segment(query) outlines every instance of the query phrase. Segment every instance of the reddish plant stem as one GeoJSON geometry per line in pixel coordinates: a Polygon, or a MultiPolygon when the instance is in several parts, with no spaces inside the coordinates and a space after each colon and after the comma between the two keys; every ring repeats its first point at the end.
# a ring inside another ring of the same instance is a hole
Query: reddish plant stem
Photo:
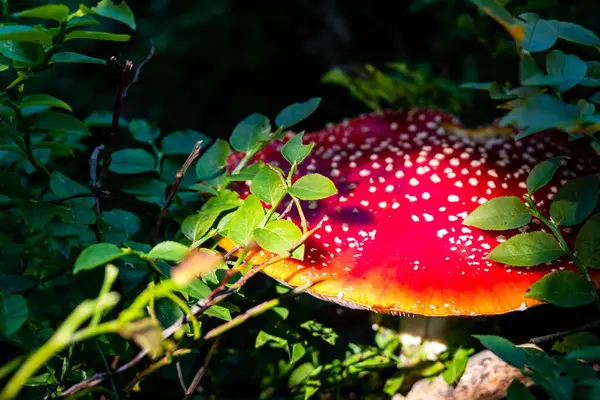
{"type": "Polygon", "coordinates": [[[197,372],[193,379],[191,383],[185,392],[185,396],[184,396],[183,400],[189,400],[198,386],[201,380],[204,375],[209,364],[217,348],[219,342],[219,338],[216,339],[212,345],[206,357],[202,366],[197,372]]]}
{"type": "Polygon", "coordinates": [[[160,229],[168,211],[168,209],[179,188],[181,182],[191,164],[198,158],[201,149],[202,141],[198,141],[181,168],[176,174],[174,183],[171,188],[164,205],[161,210],[159,216],[151,234],[151,238],[152,244],[156,244],[160,230],[160,229]]]}

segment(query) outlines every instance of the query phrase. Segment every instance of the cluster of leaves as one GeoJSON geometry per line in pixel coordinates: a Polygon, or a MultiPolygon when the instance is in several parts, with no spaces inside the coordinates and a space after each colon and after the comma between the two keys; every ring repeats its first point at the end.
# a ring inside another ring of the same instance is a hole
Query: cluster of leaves
{"type": "MultiPolygon", "coordinates": [[[[554,343],[550,352],[545,352],[536,347],[516,346],[506,339],[498,336],[482,335],[475,336],[484,346],[492,351],[505,362],[517,368],[548,396],[553,399],[596,399],[600,394],[600,381],[594,368],[590,363],[596,361],[600,358],[600,338],[588,332],[579,332],[567,336],[554,343]]],[[[532,400],[536,398],[530,389],[518,380],[514,380],[508,389],[507,400],[532,400]]]]}
{"type": "Polygon", "coordinates": [[[454,112],[460,113],[465,103],[469,101],[469,95],[451,80],[434,75],[424,66],[412,69],[404,63],[395,62],[385,64],[391,71],[386,73],[371,65],[352,68],[352,71],[347,71],[341,68],[335,68],[326,73],[322,78],[322,82],[341,86],[347,88],[354,97],[373,110],[378,110],[388,107],[396,108],[401,107],[413,107],[434,106],[454,112]]]}
{"type": "Polygon", "coordinates": [[[560,129],[568,134],[571,141],[587,137],[595,148],[598,148],[600,141],[595,135],[600,128],[600,114],[596,112],[596,104],[600,103],[600,94],[594,89],[600,86],[600,62],[593,60],[583,60],[576,55],[560,50],[569,44],[594,48],[600,47],[600,38],[592,31],[573,23],[555,20],[547,20],[534,13],[525,13],[515,17],[497,0],[472,0],[478,7],[497,21],[509,32],[515,42],[519,56],[519,82],[516,87],[495,83],[464,83],[462,87],[473,89],[487,90],[493,100],[505,101],[500,107],[509,110],[499,123],[504,126],[512,125],[519,129],[518,139],[550,129],[560,129]],[[545,62],[545,72],[539,65],[545,62]]]}

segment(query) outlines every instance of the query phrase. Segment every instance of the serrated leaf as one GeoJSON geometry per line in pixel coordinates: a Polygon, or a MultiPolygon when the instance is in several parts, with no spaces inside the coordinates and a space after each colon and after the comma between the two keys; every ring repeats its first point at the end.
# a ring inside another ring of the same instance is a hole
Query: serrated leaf
{"type": "Polygon", "coordinates": [[[554,237],[549,233],[538,231],[540,232],[531,232],[518,234],[501,243],[490,252],[487,258],[494,261],[513,266],[533,266],[552,261],[565,254],[564,251],[554,237]]]}
{"type": "Polygon", "coordinates": [[[452,385],[458,382],[466,369],[469,357],[474,351],[473,349],[466,349],[460,348],[455,351],[452,359],[446,369],[442,374],[443,379],[447,384],[452,385]]]}
{"type": "Polygon", "coordinates": [[[224,180],[225,166],[230,149],[228,141],[217,139],[212,144],[199,158],[196,165],[196,174],[198,179],[214,185],[218,185],[224,180]]]}
{"type": "Polygon", "coordinates": [[[93,64],[106,65],[106,61],[101,59],[73,52],[59,52],[52,55],[51,62],[56,63],[78,63],[93,64]]]}
{"type": "Polygon", "coordinates": [[[218,305],[214,305],[206,310],[204,313],[206,315],[212,316],[220,319],[226,321],[231,321],[232,319],[230,310],[222,306],[218,305]]]}
{"type": "Polygon", "coordinates": [[[106,264],[125,255],[120,248],[113,244],[109,243],[99,243],[90,246],[83,250],[77,259],[73,270],[73,274],[76,274],[81,271],[93,269],[106,264]]]}
{"type": "Polygon", "coordinates": [[[275,118],[275,122],[278,127],[282,129],[286,129],[294,125],[295,125],[309,117],[319,106],[321,98],[316,97],[301,103],[294,103],[284,108],[275,118]]]}
{"type": "Polygon", "coordinates": [[[142,149],[125,149],[114,152],[112,155],[112,160],[109,168],[111,172],[119,174],[134,174],[155,171],[156,165],[156,161],[152,155],[142,149]]]}
{"type": "Polygon", "coordinates": [[[565,270],[552,272],[546,275],[534,283],[524,297],[532,298],[563,307],[575,307],[592,303],[595,299],[594,293],[591,292],[589,285],[585,278],[580,274],[574,271],[565,270]]]}
{"type": "Polygon", "coordinates": [[[586,267],[600,269],[600,214],[596,214],[589,219],[581,228],[576,238],[575,247],[577,257],[586,267]]]}
{"type": "Polygon", "coordinates": [[[66,20],[66,19],[69,14],[69,10],[68,6],[60,4],[48,4],[21,11],[13,14],[14,17],[19,18],[32,18],[47,19],[54,20],[58,22],[62,22],[66,20]]]}
{"type": "Polygon", "coordinates": [[[69,104],[55,97],[45,94],[36,94],[23,97],[22,107],[31,106],[47,106],[55,108],[60,108],[71,112],[73,111],[69,104]]]}
{"type": "MultiPolygon", "coordinates": [[[[133,118],[128,124],[128,128],[134,139],[140,142],[145,143],[151,143],[155,140],[160,136],[160,130],[152,126],[145,120],[137,118],[133,118]]],[[[191,148],[188,152],[191,152],[191,148]]]]}
{"type": "Polygon", "coordinates": [[[151,251],[147,255],[152,258],[159,259],[176,262],[180,262],[185,256],[190,249],[186,246],[177,242],[171,241],[166,241],[160,243],[153,247],[151,251]]]}
{"type": "Polygon", "coordinates": [[[162,139],[161,148],[162,152],[167,155],[189,155],[198,141],[202,141],[205,149],[210,143],[209,137],[199,132],[190,129],[186,130],[175,131],[166,136],[162,139]]]}
{"type": "Polygon", "coordinates": [[[329,197],[338,193],[337,189],[332,181],[328,178],[320,174],[307,174],[299,179],[289,188],[289,193],[302,200],[317,200],[329,197]]]}
{"type": "Polygon", "coordinates": [[[562,157],[556,157],[543,161],[534,166],[530,172],[527,178],[527,189],[529,194],[533,194],[540,189],[549,183],[560,166],[562,157]]]}
{"type": "Polygon", "coordinates": [[[523,349],[516,346],[506,339],[498,336],[490,335],[472,335],[481,342],[483,346],[490,350],[507,363],[519,369],[524,369],[527,359],[526,354],[523,349]]]}
{"type": "Polygon", "coordinates": [[[227,175],[227,179],[231,181],[249,181],[253,180],[258,173],[262,170],[269,167],[263,162],[258,161],[243,169],[239,173],[232,175],[227,175]]]}
{"type": "Polygon", "coordinates": [[[250,195],[245,200],[243,205],[239,207],[229,221],[226,236],[235,243],[244,246],[250,243],[253,238],[253,232],[258,227],[265,215],[264,210],[260,201],[256,196],[250,195]]]}
{"type": "Polygon", "coordinates": [[[521,200],[513,196],[504,196],[494,198],[484,203],[475,209],[463,222],[466,225],[488,230],[505,230],[518,228],[528,224],[531,220],[532,215],[530,211],[521,200]]]}
{"type": "Polygon", "coordinates": [[[95,31],[90,31],[76,30],[70,32],[65,35],[65,40],[81,39],[94,40],[110,41],[119,42],[125,42],[130,39],[130,35],[124,34],[116,34],[112,33],[95,31]]]}
{"type": "Polygon", "coordinates": [[[26,25],[5,25],[0,27],[0,40],[6,40],[20,42],[28,42],[40,44],[46,47],[50,47],[52,44],[52,36],[45,32],[26,25]]]}
{"type": "Polygon", "coordinates": [[[22,295],[5,293],[0,292],[0,334],[4,336],[8,337],[17,332],[26,321],[29,315],[29,311],[27,301],[22,295]]]}
{"type": "MultiPolygon", "coordinates": [[[[264,228],[259,228],[254,231],[254,235],[259,246],[266,250],[280,255],[291,249],[294,244],[299,240],[302,235],[302,232],[299,227],[292,222],[287,220],[277,220],[268,223],[264,228]]],[[[292,252],[292,258],[303,259],[304,253],[304,244],[292,252]]]]}
{"type": "MultiPolygon", "coordinates": [[[[50,181],[50,188],[57,198],[64,198],[75,195],[82,194],[90,194],[92,190],[74,181],[57,171],[53,171],[50,181]]],[[[83,207],[92,207],[95,202],[93,198],[78,198],[70,201],[70,204],[83,207]]]]}
{"type": "Polygon", "coordinates": [[[256,174],[250,186],[250,191],[261,200],[271,205],[278,203],[286,193],[286,189],[280,177],[276,172],[269,168],[265,168],[256,174]]]}
{"type": "Polygon", "coordinates": [[[236,125],[230,137],[231,147],[237,151],[246,153],[256,147],[259,142],[267,140],[271,131],[271,125],[269,119],[265,116],[259,113],[255,113],[250,115],[236,125]]]}
{"type": "Polygon", "coordinates": [[[107,211],[102,214],[103,219],[109,224],[113,226],[124,230],[129,235],[133,235],[138,232],[141,226],[141,222],[139,217],[132,213],[124,210],[118,209],[112,209],[114,210],[107,211]]]}
{"type": "Polygon", "coordinates": [[[198,240],[208,232],[208,231],[213,225],[217,218],[219,213],[211,212],[200,212],[196,214],[186,217],[181,226],[181,231],[187,238],[193,242],[198,240]]]}
{"type": "Polygon", "coordinates": [[[600,178],[596,176],[582,176],[569,181],[559,189],[552,201],[550,208],[550,214],[556,225],[569,226],[577,225],[587,218],[594,210],[598,202],[599,194],[599,186],[600,178]]]}
{"type": "Polygon", "coordinates": [[[307,145],[303,145],[303,131],[293,137],[282,147],[281,152],[284,158],[291,164],[300,164],[310,153],[314,147],[314,143],[307,145]]]}

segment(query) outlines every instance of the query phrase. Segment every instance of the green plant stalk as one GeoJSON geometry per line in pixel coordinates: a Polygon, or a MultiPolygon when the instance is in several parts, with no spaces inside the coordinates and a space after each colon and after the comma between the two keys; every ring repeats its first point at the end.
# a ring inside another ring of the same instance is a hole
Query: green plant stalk
{"type": "Polygon", "coordinates": [[[161,275],[167,277],[168,277],[157,265],[153,259],[143,252],[131,249],[122,249],[123,251],[127,251],[129,255],[130,254],[135,255],[141,259],[149,264],[152,268],[153,269],[161,275]]]}
{"type": "Polygon", "coordinates": [[[572,251],[563,236],[557,225],[547,218],[540,212],[535,203],[529,196],[526,196],[526,201],[531,207],[533,215],[539,219],[550,229],[557,240],[562,250],[569,256],[576,266],[581,274],[584,276],[590,287],[590,291],[594,295],[595,303],[600,311],[600,298],[597,292],[596,287],[587,269],[572,251]]]}
{"type": "Polygon", "coordinates": [[[9,13],[8,4],[8,0],[0,0],[1,1],[2,11],[2,15],[4,19],[4,22],[10,22],[11,18],[9,13]]]}
{"type": "Polygon", "coordinates": [[[24,89],[24,83],[20,83],[17,89],[18,91],[17,103],[15,109],[15,118],[18,131],[23,132],[24,144],[24,150],[26,155],[28,159],[35,169],[40,171],[46,174],[50,179],[51,175],[49,172],[34,155],[32,151],[31,144],[31,132],[30,128],[26,122],[21,109],[23,99],[24,89]]]}
{"type": "MultiPolygon", "coordinates": [[[[0,398],[4,400],[10,400],[15,398],[29,378],[39,370],[48,360],[61,351],[70,344],[77,340],[74,334],[85,321],[93,315],[97,307],[99,308],[101,304],[108,308],[114,307],[120,299],[118,293],[109,293],[94,300],[87,300],[78,305],[57,330],[53,336],[36,351],[27,358],[16,372],[7,383],[0,394],[0,398]]],[[[100,328],[101,325],[89,330],[100,328]]]]}
{"type": "MultiPolygon", "coordinates": [[[[98,297],[102,297],[109,292],[118,276],[118,268],[111,264],[108,264],[105,269],[104,280],[98,297]]],[[[97,325],[101,321],[103,308],[98,306],[93,315],[89,326],[92,327],[97,325]]]]}
{"type": "Polygon", "coordinates": [[[194,316],[189,307],[184,301],[171,292],[169,292],[164,295],[172,301],[183,310],[183,312],[189,316],[189,320],[192,326],[194,339],[197,340],[200,336],[200,325],[198,319],[194,316]]]}

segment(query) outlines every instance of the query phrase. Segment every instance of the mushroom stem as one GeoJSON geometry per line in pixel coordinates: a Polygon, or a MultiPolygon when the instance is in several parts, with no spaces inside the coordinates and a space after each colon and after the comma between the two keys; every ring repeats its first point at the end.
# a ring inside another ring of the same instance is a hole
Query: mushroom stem
{"type": "Polygon", "coordinates": [[[600,311],[600,298],[598,295],[595,284],[591,277],[587,268],[572,251],[563,236],[558,226],[542,214],[535,203],[530,196],[524,196],[525,200],[530,206],[532,210],[532,214],[540,220],[551,230],[563,251],[569,256],[588,283],[591,291],[594,296],[597,307],[600,311]]]}

